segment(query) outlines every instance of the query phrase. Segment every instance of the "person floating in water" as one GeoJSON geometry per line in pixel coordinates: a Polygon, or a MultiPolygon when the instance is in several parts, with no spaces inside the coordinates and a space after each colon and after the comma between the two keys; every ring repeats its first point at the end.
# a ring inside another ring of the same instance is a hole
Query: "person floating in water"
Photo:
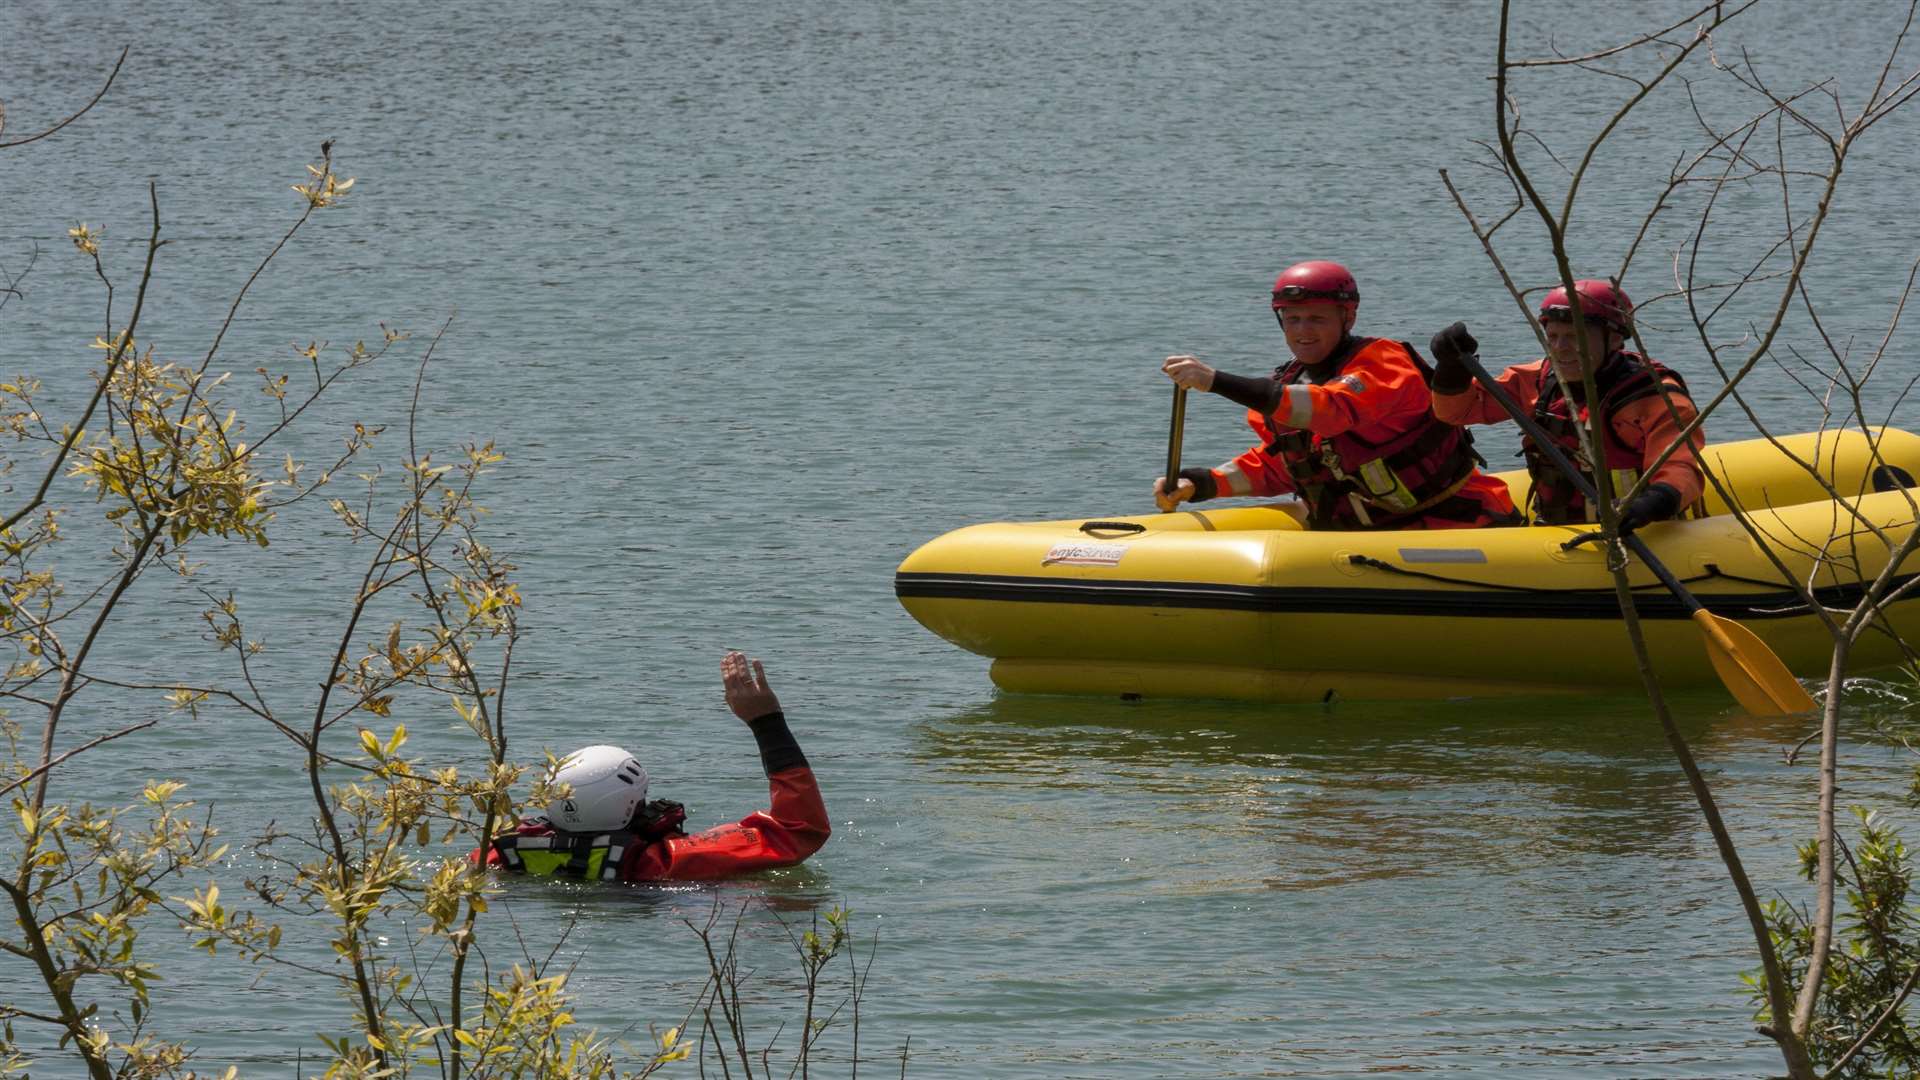
{"type": "Polygon", "coordinates": [[[649,775],[637,759],[622,747],[593,745],[566,755],[554,779],[571,790],[493,841],[487,856],[488,865],[516,873],[609,881],[707,880],[798,864],[825,845],[831,825],[815,777],[788,725],[760,661],[730,650],[720,662],[727,705],[754,733],[770,788],[771,808],[689,836],[681,827],[687,815],[682,804],[663,799],[647,800],[649,775]]]}

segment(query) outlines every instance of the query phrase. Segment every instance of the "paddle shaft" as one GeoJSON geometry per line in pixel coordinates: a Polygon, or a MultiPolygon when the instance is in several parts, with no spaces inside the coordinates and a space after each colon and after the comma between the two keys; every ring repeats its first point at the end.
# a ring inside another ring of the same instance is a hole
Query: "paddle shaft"
{"type": "Polygon", "coordinates": [[[1184,429],[1184,415],[1187,393],[1186,386],[1175,384],[1172,403],[1165,477],[1165,490],[1171,493],[1178,484],[1184,429]]]}
{"type": "MultiPolygon", "coordinates": [[[[1474,354],[1462,357],[1462,362],[1487,392],[1502,406],[1542,452],[1553,462],[1591,505],[1598,507],[1599,494],[1595,487],[1566,456],[1560,448],[1486,371],[1474,354]]],[[[1705,608],[1647,548],[1637,535],[1630,533],[1620,539],[1690,613],[1701,612],[1705,608]]]]}

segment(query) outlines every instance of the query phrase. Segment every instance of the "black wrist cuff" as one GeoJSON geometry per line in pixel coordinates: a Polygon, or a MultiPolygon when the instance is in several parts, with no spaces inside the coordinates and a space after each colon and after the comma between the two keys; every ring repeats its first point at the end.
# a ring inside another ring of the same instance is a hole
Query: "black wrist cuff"
{"type": "Polygon", "coordinates": [[[1464,365],[1458,362],[1449,362],[1441,361],[1435,368],[1431,386],[1432,392],[1451,395],[1462,393],[1470,389],[1473,381],[1472,375],[1464,365]]]}
{"type": "Polygon", "coordinates": [[[1255,378],[1240,376],[1216,370],[1210,391],[1246,408],[1265,413],[1271,411],[1277,403],[1276,387],[1272,378],[1266,376],[1255,378]]]}
{"type": "Polygon", "coordinates": [[[783,712],[776,711],[747,722],[758,744],[765,773],[770,776],[779,771],[797,766],[806,766],[808,762],[787,725],[783,712]]]}

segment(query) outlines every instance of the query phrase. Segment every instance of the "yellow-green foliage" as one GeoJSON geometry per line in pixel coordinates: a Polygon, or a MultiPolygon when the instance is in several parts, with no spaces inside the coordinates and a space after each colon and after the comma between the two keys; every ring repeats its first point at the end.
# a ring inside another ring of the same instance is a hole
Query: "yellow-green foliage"
{"type": "MultiPolygon", "coordinates": [[[[443,457],[410,451],[391,472],[374,467],[353,473],[365,490],[327,502],[365,570],[346,591],[338,636],[309,656],[330,666],[321,686],[291,694],[257,681],[253,661],[268,650],[241,596],[201,588],[196,577],[235,542],[266,547],[278,511],[315,493],[376,447],[381,428],[352,422],[333,460],[303,463],[274,445],[336,382],[408,345],[410,334],[382,324],[375,347],[296,346],[285,370],[257,367],[260,395],[229,405],[230,372],[216,370],[220,339],[192,363],[168,359],[139,334],[162,236],[158,189],[150,189],[153,214],[135,299],[123,324],[91,340],[99,362],[87,402],[58,423],[42,414],[40,381],[29,373],[0,383],[0,436],[14,445],[0,462],[16,504],[0,510],[0,635],[12,648],[0,685],[20,714],[0,714],[0,793],[12,806],[0,882],[13,916],[0,925],[0,949],[20,963],[13,1000],[0,1002],[0,1076],[79,1074],[95,1079],[208,1076],[154,1014],[151,988],[166,975],[153,934],[178,929],[213,971],[230,961],[243,981],[261,964],[336,994],[345,1028],[320,1035],[319,1067],[327,1077],[633,1078],[744,1040],[736,963],[716,967],[703,1001],[731,1000],[724,1042],[709,1015],[692,1041],[678,1024],[635,1050],[576,1026],[564,976],[531,964],[495,974],[471,959],[498,884],[469,854],[517,819],[516,787],[529,778],[535,803],[563,794],[551,752],[537,778],[508,761],[500,704],[523,601],[513,571],[475,532],[487,515],[474,494],[502,455],[488,442],[443,457]],[[271,825],[245,842],[250,870],[236,888],[213,812],[188,800],[181,779],[156,776],[126,805],[101,805],[76,796],[95,749],[210,710],[278,745],[312,794],[310,822],[291,833],[271,825]],[[185,648],[201,642],[231,670],[225,680],[195,684],[162,670],[141,681],[95,675],[93,644],[125,614],[125,600],[156,579],[199,589],[209,606],[177,626],[150,614],[138,631],[185,648]],[[403,715],[442,715],[442,699],[462,718],[467,744],[426,760],[411,753],[403,715]],[[75,531],[103,539],[78,563],[105,568],[96,579],[68,579],[54,558],[70,538],[61,521],[98,509],[108,526],[75,531]],[[71,737],[71,717],[143,716],[83,742],[71,737]],[[335,962],[314,959],[323,942],[335,962]]],[[[827,1024],[812,1015],[820,972],[847,948],[845,914],[837,911],[796,945],[808,980],[798,1066],[827,1024]]],[[[329,146],[301,185],[299,215],[259,268],[279,254],[313,213],[340,208],[354,183],[335,174],[329,146]]],[[[106,229],[82,224],[67,233],[108,293],[112,290],[106,229]]]]}
{"type": "MultiPolygon", "coordinates": [[[[517,969],[492,985],[463,965],[495,882],[465,854],[514,818],[521,770],[505,761],[497,686],[481,679],[512,648],[521,598],[511,572],[471,531],[484,515],[473,490],[501,455],[490,445],[469,446],[440,465],[424,454],[391,474],[368,471],[357,507],[334,499],[334,511],[369,557],[323,688],[284,707],[255,682],[250,662],[266,649],[249,631],[241,598],[214,596],[195,627],[146,626],[145,632],[203,638],[233,660],[234,680],[218,684],[100,682],[87,674],[92,645],[148,574],[190,579],[232,539],[265,547],[277,509],[315,492],[376,443],[380,428],[355,422],[338,457],[316,468],[270,448],[339,379],[405,345],[411,335],[382,324],[375,347],[300,346],[288,362],[309,369],[312,386],[298,393],[290,372],[256,368],[268,411],[251,440],[243,408],[223,403],[231,375],[212,367],[219,343],[192,364],[166,359],[138,335],[162,231],[157,190],[146,262],[126,324],[91,341],[101,361],[89,403],[57,426],[42,414],[40,381],[29,374],[0,384],[0,434],[17,444],[3,462],[8,474],[33,473],[0,523],[0,630],[16,651],[0,684],[39,715],[6,718],[0,792],[12,803],[10,861],[0,873],[13,913],[0,945],[36,972],[40,999],[0,1002],[0,1075],[81,1066],[92,1077],[185,1076],[187,1048],[156,1036],[150,989],[164,974],[144,947],[154,926],[185,928],[191,945],[212,957],[283,966],[334,984],[354,1009],[354,1030],[327,1037],[330,1076],[407,1076],[417,1068],[466,1075],[612,1076],[609,1048],[574,1030],[560,977],[517,969]],[[60,798],[101,741],[138,738],[168,714],[193,716],[210,707],[283,736],[289,761],[304,765],[313,781],[314,828],[298,837],[270,829],[249,846],[266,869],[226,892],[217,872],[227,848],[211,815],[184,798],[179,780],[156,778],[126,807],[60,798]],[[349,717],[386,718],[414,698],[449,700],[473,734],[469,766],[409,757],[405,724],[342,725],[349,717]],[[52,558],[66,538],[60,520],[93,503],[117,534],[102,580],[68,582],[52,558]],[[119,694],[123,714],[152,699],[154,717],[56,754],[70,705],[119,694]],[[321,924],[339,965],[319,969],[287,952],[296,934],[321,924]],[[38,1025],[71,1061],[34,1064],[17,1039],[14,1023],[38,1025]],[[444,956],[440,987],[423,987],[406,956],[444,956]],[[391,949],[383,932],[404,921],[423,938],[391,949]],[[377,612],[384,612],[381,640],[354,645],[377,612]]],[[[279,251],[314,211],[337,209],[352,186],[325,157],[295,189],[304,202],[279,251]]],[[[83,224],[68,230],[75,248],[109,289],[107,230],[83,224]]]]}

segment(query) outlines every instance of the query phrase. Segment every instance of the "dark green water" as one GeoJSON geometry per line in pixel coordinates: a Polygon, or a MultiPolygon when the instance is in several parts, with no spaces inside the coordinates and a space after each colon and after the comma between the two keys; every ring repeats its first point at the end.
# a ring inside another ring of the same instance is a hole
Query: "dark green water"
{"type": "MultiPolygon", "coordinates": [[[[370,337],[379,319],[425,331],[458,312],[428,383],[424,439],[496,438],[510,457],[488,493],[493,544],[518,562],[528,606],[515,700],[520,748],[623,742],[700,824],[737,817],[764,799],[747,736],[721,706],[715,667],[724,646],[760,653],[826,788],[835,838],[803,869],[718,888],[509,888],[506,902],[533,933],[570,922],[582,1019],[611,1028],[673,1022],[703,969],[681,918],[747,899],[750,949],[771,973],[787,949],[769,913],[842,900],[878,944],[862,1041],[882,1055],[911,1035],[916,1076],[1759,1076],[1778,1067],[1739,989],[1752,944],[1682,780],[1642,703],[1620,699],[1288,707],[996,697],[982,662],[924,634],[891,598],[892,567],[922,540],[973,521],[1139,513],[1164,451],[1166,353],[1195,349],[1233,371],[1265,370],[1282,347],[1264,305],[1273,272],[1302,257],[1342,258],[1362,282],[1361,330],[1417,340],[1464,317],[1495,359],[1531,356],[1528,335],[1438,179],[1443,166],[1489,208],[1500,188],[1468,163],[1489,131],[1493,7],[1487,3],[638,5],[492,6],[57,4],[0,6],[0,92],[12,135],[37,130],[87,99],[122,42],[134,53],[104,104],[58,138],[0,153],[0,266],[40,262],[0,319],[0,368],[44,372],[52,403],[72,401],[101,307],[63,233],[79,220],[108,228],[110,264],[131,280],[153,177],[168,224],[149,328],[164,351],[197,358],[238,286],[295,212],[288,186],[326,138],[357,190],[266,275],[225,348],[241,371],[308,340],[370,337]]],[[[1892,119],[1849,174],[1813,283],[1835,338],[1876,345],[1913,255],[1913,115],[1892,119]]],[[[85,783],[123,790],[156,773],[184,774],[237,833],[302,814],[302,780],[285,744],[240,717],[216,713],[101,752],[85,783]]],[[[289,1075],[296,1049],[347,1023],[344,1003],[296,979],[181,958],[161,1027],[252,1075],[289,1075]]],[[[1779,763],[1799,729],[1757,725],[1709,694],[1679,706],[1755,874],[1769,890],[1793,888],[1792,845],[1811,830],[1811,771],[1779,763]]],[[[319,513],[282,519],[273,546],[216,570],[252,603],[271,642],[269,685],[296,701],[340,615],[350,566],[319,513]]],[[[1594,267],[1615,267],[1674,156],[1700,140],[1677,98],[1636,119],[1610,146],[1573,233],[1594,267]]],[[[1836,72],[1857,97],[1898,19],[1863,3],[1828,14],[1765,8],[1735,34],[1786,80],[1836,72]]],[[[200,665],[194,602],[156,589],[105,654],[123,674],[200,665]]],[[[1672,5],[1616,8],[1576,27],[1550,5],[1520,5],[1529,53],[1615,41],[1672,5]]],[[[1562,140],[1598,129],[1621,84],[1597,77],[1565,90],[1540,84],[1529,114],[1562,140]]],[[[413,372],[399,365],[364,378],[317,418],[315,454],[348,417],[398,423],[413,372]]],[[[1909,759],[1853,742],[1846,799],[1893,809],[1909,759]]],[[[1188,416],[1190,461],[1221,460],[1246,445],[1232,408],[1197,399],[1188,416]]],[[[1779,372],[1762,372],[1754,408],[1782,431],[1811,427],[1819,408],[1779,372]]],[[[1716,385],[1676,311],[1648,307],[1650,342],[1701,386],[1716,385]]],[[[1660,224],[1626,286],[1643,302],[1668,290],[1681,218],[1660,224]]],[[[1888,357],[1882,414],[1914,426],[1898,388],[1919,371],[1904,331],[1888,357]]],[[[1505,253],[1528,282],[1552,269],[1524,220],[1505,253]]],[[[453,737],[450,710],[399,715],[429,749],[453,737]]],[[[1704,110],[1723,119],[1756,111],[1702,72],[1704,110]]],[[[1735,234],[1708,245],[1709,277],[1752,258],[1735,234]]],[[[1728,198],[1763,224],[1773,193],[1759,184],[1728,198]]],[[[1509,468],[1512,436],[1495,432],[1481,446],[1509,468]]],[[[0,959],[9,995],[26,972],[0,959]]]]}

